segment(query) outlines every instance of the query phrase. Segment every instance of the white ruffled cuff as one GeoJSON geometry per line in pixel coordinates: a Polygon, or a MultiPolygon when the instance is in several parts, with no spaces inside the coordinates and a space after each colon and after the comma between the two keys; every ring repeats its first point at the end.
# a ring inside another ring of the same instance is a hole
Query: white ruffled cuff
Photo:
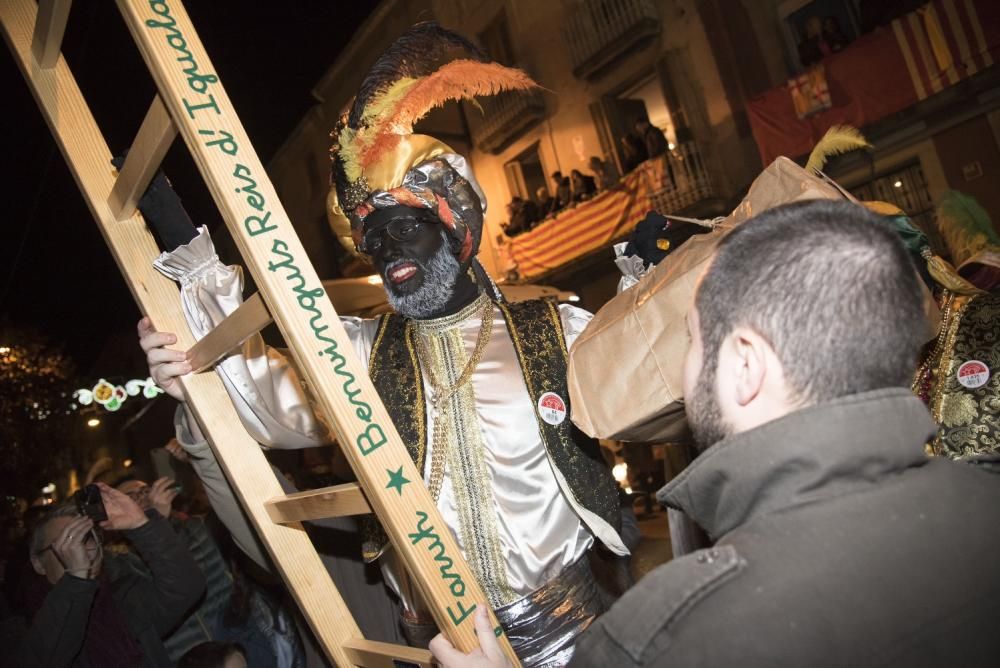
{"type": "Polygon", "coordinates": [[[228,269],[219,260],[206,225],[198,229],[198,236],[188,243],[168,252],[163,252],[153,263],[155,268],[169,278],[185,285],[204,276],[212,271],[220,268],[224,270],[228,269]]]}

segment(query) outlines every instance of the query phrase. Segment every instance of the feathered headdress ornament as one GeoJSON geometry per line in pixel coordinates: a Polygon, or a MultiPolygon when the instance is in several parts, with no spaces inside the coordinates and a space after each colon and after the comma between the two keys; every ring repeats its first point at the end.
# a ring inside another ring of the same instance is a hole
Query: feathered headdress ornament
{"type": "MultiPolygon", "coordinates": [[[[988,216],[973,198],[951,190],[939,205],[932,225],[943,239],[952,262],[934,253],[926,233],[915,225],[906,213],[893,203],[879,201],[866,201],[860,203],[873,212],[890,220],[924,276],[956,294],[974,294],[993,289],[1000,284],[1000,245],[988,216]]],[[[816,173],[821,171],[830,157],[859,149],[873,148],[860,131],[852,126],[838,125],[830,128],[812,150],[805,168],[816,173]]]]}
{"type": "Polygon", "coordinates": [[[538,86],[525,72],[489,61],[479,48],[460,35],[431,22],[415,25],[388,48],[364,79],[348,113],[330,135],[335,142],[331,148],[333,186],[328,197],[328,216],[337,236],[351,252],[359,248],[366,216],[374,210],[402,205],[432,210],[458,242],[459,262],[465,262],[477,252],[486,200],[464,158],[432,137],[412,134],[414,125],[431,110],[447,102],[538,86]],[[467,53],[466,58],[446,62],[448,53],[457,49],[467,53]]]}
{"type": "Polygon", "coordinates": [[[851,126],[841,125],[835,125],[828,129],[824,135],[811,152],[806,165],[807,171],[820,172],[830,157],[860,149],[873,147],[859,130],[851,126]]]}

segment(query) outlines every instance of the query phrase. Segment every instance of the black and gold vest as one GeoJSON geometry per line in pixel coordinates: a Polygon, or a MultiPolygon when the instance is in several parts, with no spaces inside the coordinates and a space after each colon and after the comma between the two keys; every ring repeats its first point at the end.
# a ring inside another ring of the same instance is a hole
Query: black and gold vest
{"type": "Polygon", "coordinates": [[[913,386],[914,391],[927,403],[939,427],[936,436],[928,446],[928,454],[956,459],[1000,456],[1000,294],[957,295],[946,291],[942,304],[942,320],[938,339],[918,371],[913,386]]]}
{"type": "MultiPolygon", "coordinates": [[[[549,424],[538,415],[539,398],[548,391],[565,399],[569,412],[568,390],[566,379],[568,354],[557,304],[551,299],[497,305],[504,316],[529,395],[536,410],[536,420],[549,460],[564,477],[576,502],[605,521],[618,532],[621,522],[618,488],[601,454],[598,442],[586,436],[567,419],[556,425],[549,424]]],[[[369,362],[369,375],[418,470],[423,474],[426,462],[427,422],[423,382],[411,328],[406,328],[406,319],[396,314],[388,314],[381,319],[369,362]]],[[[366,562],[376,559],[388,545],[388,537],[373,515],[362,518],[363,549],[366,562]]]]}

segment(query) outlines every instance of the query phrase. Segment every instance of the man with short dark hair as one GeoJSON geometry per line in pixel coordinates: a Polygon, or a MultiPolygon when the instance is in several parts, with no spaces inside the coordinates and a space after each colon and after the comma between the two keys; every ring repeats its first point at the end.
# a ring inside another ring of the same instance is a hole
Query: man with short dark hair
{"type": "Polygon", "coordinates": [[[688,318],[692,343],[684,366],[686,412],[703,454],[657,496],[662,503],[688,513],[707,532],[716,545],[661,566],[629,593],[579,641],[577,665],[950,665],[996,665],[1000,643],[992,628],[1000,607],[1000,580],[994,562],[1000,547],[1000,480],[966,465],[925,457],[924,446],[936,429],[923,403],[908,390],[925,330],[919,281],[906,251],[893,232],[860,206],[844,202],[818,201],[776,207],[745,223],[723,240],[701,282],[688,318]]]}
{"type": "MultiPolygon", "coordinates": [[[[776,207],[739,226],[721,242],[700,283],[688,319],[691,342],[684,368],[685,409],[703,454],[658,494],[660,501],[693,517],[715,544],[656,568],[591,626],[578,642],[573,666],[638,666],[995,665],[1000,647],[994,628],[1000,606],[1000,579],[995,564],[1000,548],[1000,483],[991,474],[923,453],[936,428],[922,402],[908,390],[925,326],[917,274],[897,236],[864,208],[846,202],[816,201],[776,207]]],[[[437,642],[434,648],[445,666],[467,665],[463,657],[437,642]]],[[[477,665],[501,665],[493,647],[485,642],[477,665]]]]}

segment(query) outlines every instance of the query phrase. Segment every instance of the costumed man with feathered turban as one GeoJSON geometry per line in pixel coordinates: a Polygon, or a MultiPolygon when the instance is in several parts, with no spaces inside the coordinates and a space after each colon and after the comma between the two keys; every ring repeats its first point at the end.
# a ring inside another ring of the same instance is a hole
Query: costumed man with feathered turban
{"type": "MultiPolygon", "coordinates": [[[[569,660],[575,639],[603,609],[587,556],[595,541],[617,555],[628,554],[619,534],[621,515],[616,486],[596,444],[571,427],[566,382],[567,350],[591,318],[581,309],[540,300],[508,304],[476,260],[487,202],[466,160],[436,138],[411,133],[415,121],[444,101],[536,86],[523,72],[485,61],[472,43],[433,24],[419,24],[398,40],[373,66],[346,116],[333,133],[333,182],[328,201],[331,221],[344,243],[370,259],[382,279],[394,313],[375,320],[344,319],[349,336],[431,493],[522,661],[527,665],[560,666],[569,660]],[[456,46],[474,55],[438,66],[447,52],[456,46]]],[[[262,444],[275,447],[304,447],[331,442],[327,428],[315,414],[289,360],[268,348],[256,337],[218,367],[249,429],[262,444]]],[[[204,334],[240,303],[239,273],[216,262],[206,231],[191,242],[160,258],[157,266],[182,282],[186,311],[197,334],[204,334]]],[[[388,578],[403,599],[405,619],[411,629],[426,619],[399,569],[391,568],[391,549],[381,527],[372,519],[362,525],[365,559],[389,562],[388,578]]],[[[165,385],[186,369],[163,346],[170,341],[139,324],[154,380],[165,385]]]]}

